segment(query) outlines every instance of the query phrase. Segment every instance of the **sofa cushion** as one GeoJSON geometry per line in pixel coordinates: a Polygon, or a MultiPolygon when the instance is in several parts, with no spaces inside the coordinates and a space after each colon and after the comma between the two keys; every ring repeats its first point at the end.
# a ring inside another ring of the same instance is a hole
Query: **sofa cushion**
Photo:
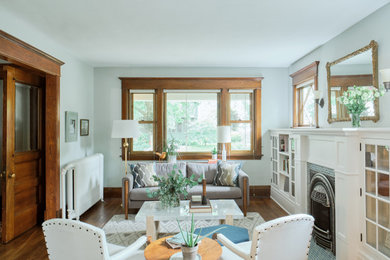
{"type": "MultiPolygon", "coordinates": [[[[234,199],[241,198],[241,191],[239,187],[225,186],[206,185],[206,195],[208,199],[234,199]]],[[[189,194],[190,196],[195,195],[201,195],[202,193],[202,185],[196,185],[189,190],[189,194]]]]}
{"type": "Polygon", "coordinates": [[[196,163],[187,163],[187,178],[188,178],[193,175],[195,175],[196,179],[203,177],[203,172],[205,175],[207,184],[212,184],[214,181],[215,176],[217,172],[217,164],[196,163]]]}
{"type": "Polygon", "coordinates": [[[174,166],[177,165],[177,167],[176,169],[178,173],[181,172],[184,177],[186,177],[186,162],[179,162],[175,163],[156,163],[156,172],[158,176],[163,176],[165,177],[174,170],[174,166]]]}
{"type": "Polygon", "coordinates": [[[217,169],[217,173],[214,180],[214,185],[223,186],[237,186],[239,173],[241,166],[239,163],[218,162],[217,169]]]}
{"type": "Polygon", "coordinates": [[[156,198],[151,198],[147,196],[147,191],[149,188],[150,192],[153,192],[159,189],[159,187],[150,187],[148,188],[137,188],[133,189],[130,193],[130,200],[145,201],[152,201],[159,200],[156,198]]]}
{"type": "Polygon", "coordinates": [[[153,176],[156,176],[156,169],[154,161],[153,163],[140,163],[132,164],[130,168],[131,168],[131,172],[133,176],[134,180],[134,188],[148,187],[157,186],[158,184],[153,178],[153,176]]]}
{"type": "MultiPolygon", "coordinates": [[[[131,190],[130,195],[130,200],[135,201],[157,201],[159,200],[158,197],[151,197],[153,198],[148,197],[148,193],[147,190],[149,190],[151,192],[157,191],[160,188],[158,187],[146,187],[144,188],[138,188],[131,190]]],[[[181,193],[180,198],[182,200],[184,200],[189,198],[190,197],[185,198],[181,193]]]]}

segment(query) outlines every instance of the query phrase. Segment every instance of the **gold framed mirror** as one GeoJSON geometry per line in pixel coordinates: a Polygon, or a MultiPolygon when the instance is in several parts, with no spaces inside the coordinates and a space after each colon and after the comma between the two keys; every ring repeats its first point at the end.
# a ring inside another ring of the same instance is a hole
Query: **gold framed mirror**
{"type": "MultiPolygon", "coordinates": [[[[369,87],[373,87],[378,88],[378,64],[377,43],[371,40],[370,44],[356,51],[334,61],[326,63],[328,90],[328,123],[352,120],[351,119],[345,106],[337,101],[337,98],[350,88],[354,86],[369,87]]],[[[371,120],[375,122],[379,121],[379,102],[377,98],[374,102],[369,103],[366,105],[367,109],[363,114],[362,112],[361,120],[371,120]]]]}

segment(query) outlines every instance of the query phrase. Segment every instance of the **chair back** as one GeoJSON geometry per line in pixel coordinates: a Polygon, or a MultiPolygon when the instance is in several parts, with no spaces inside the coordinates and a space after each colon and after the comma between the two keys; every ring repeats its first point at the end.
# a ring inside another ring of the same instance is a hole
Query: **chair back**
{"type": "Polygon", "coordinates": [[[44,234],[49,257],[52,260],[88,260],[109,259],[108,251],[105,234],[103,230],[83,222],[66,219],[52,219],[45,221],[42,225],[44,234]]]}
{"type": "Polygon", "coordinates": [[[256,259],[260,260],[269,259],[279,259],[300,260],[307,259],[308,255],[314,222],[314,218],[312,216],[304,214],[298,214],[296,215],[292,215],[280,218],[267,222],[256,227],[253,234],[251,249],[251,259],[256,259]]]}

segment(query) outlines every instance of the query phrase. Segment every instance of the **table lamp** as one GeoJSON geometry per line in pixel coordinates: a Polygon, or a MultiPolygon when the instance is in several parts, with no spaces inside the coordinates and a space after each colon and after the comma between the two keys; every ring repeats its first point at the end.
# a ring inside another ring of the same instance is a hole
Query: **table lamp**
{"type": "Polygon", "coordinates": [[[230,127],[231,126],[218,126],[217,129],[218,144],[219,143],[223,144],[222,157],[222,161],[226,161],[226,143],[230,143],[231,142],[230,127]]]}
{"type": "Polygon", "coordinates": [[[140,135],[139,129],[139,125],[138,121],[134,120],[114,120],[113,123],[111,135],[112,138],[124,138],[125,140],[123,144],[123,146],[125,150],[125,173],[127,176],[127,156],[129,144],[127,139],[130,138],[136,138],[140,135]]]}

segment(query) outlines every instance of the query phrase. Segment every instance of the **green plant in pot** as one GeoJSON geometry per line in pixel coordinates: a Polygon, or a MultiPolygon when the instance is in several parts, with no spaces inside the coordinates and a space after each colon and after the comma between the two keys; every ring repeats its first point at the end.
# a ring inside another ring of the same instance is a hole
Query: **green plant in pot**
{"type": "Polygon", "coordinates": [[[344,104],[350,114],[352,122],[353,127],[361,127],[361,122],[360,118],[361,114],[367,110],[367,106],[365,105],[369,102],[373,102],[376,99],[386,94],[383,88],[379,89],[379,90],[373,87],[361,87],[353,86],[353,87],[344,92],[342,96],[337,99],[339,103],[344,104]]]}
{"type": "Polygon", "coordinates": [[[184,177],[181,171],[177,169],[177,165],[174,165],[174,170],[166,176],[153,176],[153,178],[158,184],[159,189],[153,192],[147,189],[147,196],[151,198],[157,197],[160,201],[163,208],[176,207],[180,206],[180,196],[182,195],[186,198],[188,195],[188,188],[191,188],[199,183],[202,179],[195,180],[195,175],[193,175],[189,178],[184,177]]]}
{"type": "Polygon", "coordinates": [[[216,148],[215,146],[211,152],[212,154],[212,159],[215,159],[213,160],[217,159],[218,153],[217,149],[216,148]]]}
{"type": "Polygon", "coordinates": [[[177,153],[178,155],[177,149],[178,149],[176,140],[172,137],[168,143],[167,148],[166,146],[166,150],[168,157],[168,162],[171,163],[176,163],[177,159],[177,153]]]}
{"type": "Polygon", "coordinates": [[[221,227],[205,235],[201,236],[200,235],[202,232],[202,228],[196,235],[195,231],[194,214],[192,213],[190,229],[184,232],[178,220],[177,221],[180,231],[181,234],[184,242],[181,247],[183,256],[183,260],[195,260],[197,256],[198,249],[199,243],[203,238],[207,237],[213,233],[215,233],[221,229],[225,227],[221,227]]]}

